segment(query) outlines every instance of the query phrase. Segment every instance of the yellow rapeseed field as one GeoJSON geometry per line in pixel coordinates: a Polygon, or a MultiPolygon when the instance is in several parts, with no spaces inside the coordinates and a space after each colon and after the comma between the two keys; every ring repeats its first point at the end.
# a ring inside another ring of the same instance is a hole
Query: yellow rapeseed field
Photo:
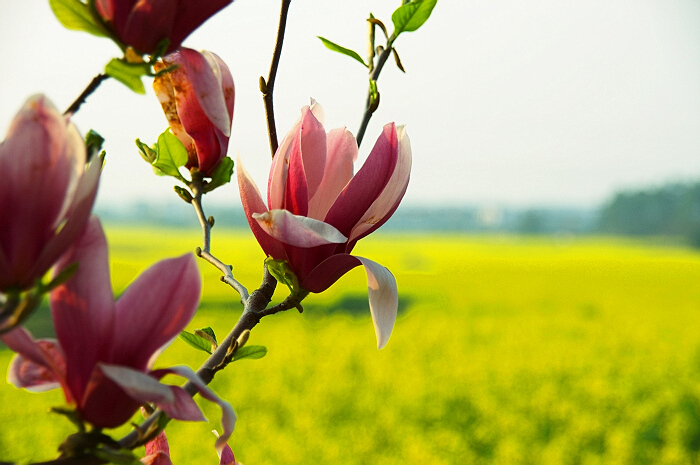
{"type": "MultiPolygon", "coordinates": [[[[383,234],[362,240],[355,252],[386,265],[396,275],[400,293],[400,315],[387,348],[378,352],[367,305],[365,276],[361,269],[354,270],[323,295],[311,295],[305,302],[303,315],[293,311],[267,317],[252,331],[250,343],[268,346],[265,359],[237,361],[217,376],[211,387],[231,402],[240,417],[230,445],[243,464],[687,464],[700,462],[700,252],[651,242],[598,238],[529,238],[486,236],[383,234]]],[[[46,411],[63,401],[60,391],[35,395],[5,385],[0,387],[3,425],[0,429],[0,460],[52,459],[59,441],[73,430],[69,422],[46,411]]],[[[155,260],[193,250],[202,241],[197,230],[132,229],[107,226],[115,287],[119,293],[138,272],[155,260]]],[[[174,464],[218,464],[210,430],[219,427],[217,408],[198,399],[211,423],[173,423],[167,428],[174,464]]],[[[233,291],[218,280],[218,271],[202,262],[204,298],[190,329],[211,325],[222,339],[242,310],[233,291]]],[[[234,266],[234,275],[252,290],[260,283],[263,255],[249,233],[214,229],[214,253],[234,266]]],[[[176,340],[159,360],[157,366],[185,363],[196,368],[205,355],[176,340]]],[[[30,323],[35,332],[47,330],[45,310],[30,323]]],[[[5,370],[12,353],[0,349],[0,370],[5,370]]],[[[275,299],[283,299],[286,288],[280,287],[275,299]]]]}

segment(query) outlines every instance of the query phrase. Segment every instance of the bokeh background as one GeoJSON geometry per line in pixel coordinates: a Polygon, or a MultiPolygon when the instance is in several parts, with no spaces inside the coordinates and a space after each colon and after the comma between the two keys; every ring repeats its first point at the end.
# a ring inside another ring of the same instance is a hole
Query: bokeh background
{"type": "MultiPolygon", "coordinates": [[[[308,297],[303,314],[288,312],[267,318],[252,332],[251,343],[266,345],[270,353],[261,360],[236,362],[214,380],[213,388],[232,402],[240,418],[230,445],[242,463],[619,464],[697,464],[700,450],[700,252],[700,6],[695,0],[671,2],[596,1],[566,4],[554,1],[467,2],[440,0],[430,20],[419,31],[402,35],[396,44],[407,74],[388,64],[379,81],[382,102],[361,149],[361,162],[385,122],[406,123],[414,154],[412,179],[403,205],[382,231],[362,241],[355,251],[388,267],[396,276],[400,292],[399,318],[389,346],[377,352],[366,300],[364,273],[353,270],[326,293],[308,297]]],[[[117,83],[106,81],[74,118],[81,130],[94,129],[106,137],[107,160],[96,208],[106,223],[116,294],[153,261],[194,249],[202,241],[193,212],[172,193],[172,181],[155,177],[137,153],[132,140],[154,141],[167,125],[154,95],[136,96],[117,83]]],[[[324,105],[327,129],[344,125],[356,132],[365,100],[367,77],[358,63],[324,49],[317,34],[364,53],[367,15],[370,11],[387,24],[397,1],[293,1],[275,94],[278,131],[281,137],[312,97],[324,105]]],[[[43,92],[63,109],[119,50],[109,41],[62,29],[43,0],[0,0],[1,128],[5,128],[28,95],[43,92]]],[[[269,152],[258,76],[267,74],[276,32],[278,1],[237,0],[184,42],[189,47],[216,51],[233,70],[237,93],[230,156],[239,154],[261,187],[267,178],[269,152]]],[[[34,394],[0,386],[0,460],[47,460],[72,428],[68,421],[46,414],[49,407],[64,402],[60,393],[34,394]]],[[[217,218],[212,252],[234,265],[235,276],[252,290],[260,283],[263,255],[245,225],[234,183],[207,197],[205,208],[217,218]]],[[[189,330],[211,325],[222,338],[241,312],[234,293],[219,282],[216,270],[200,262],[204,283],[202,304],[189,330]]],[[[174,463],[216,463],[210,430],[218,425],[217,409],[202,402],[210,424],[173,424],[168,429],[174,463]]],[[[158,363],[200,365],[202,355],[176,340],[158,363]]],[[[51,335],[48,309],[44,306],[28,324],[36,335],[51,335]]],[[[4,370],[13,354],[0,349],[0,370],[4,370]]]]}

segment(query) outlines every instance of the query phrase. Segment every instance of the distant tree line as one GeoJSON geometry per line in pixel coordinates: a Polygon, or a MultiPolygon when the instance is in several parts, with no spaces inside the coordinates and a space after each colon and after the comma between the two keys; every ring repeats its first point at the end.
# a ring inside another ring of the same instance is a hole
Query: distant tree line
{"type": "Polygon", "coordinates": [[[612,200],[601,208],[597,230],[602,233],[639,236],[644,235],[661,235],[680,236],[686,238],[690,244],[696,247],[700,247],[700,183],[692,184],[671,184],[653,189],[621,192],[615,195],[612,200]]]}
{"type": "MultiPolygon", "coordinates": [[[[386,232],[404,231],[462,233],[503,233],[533,235],[571,235],[606,234],[636,236],[673,236],[684,240],[696,247],[700,247],[700,182],[693,184],[671,184],[651,189],[619,192],[609,201],[597,209],[563,208],[544,207],[527,209],[492,206],[420,206],[402,205],[382,230],[386,232]]],[[[98,207],[98,212],[104,221],[139,224],[151,222],[179,227],[192,227],[193,213],[181,202],[174,200],[163,205],[154,206],[146,203],[134,203],[125,208],[98,207]]],[[[212,205],[207,208],[207,215],[213,215],[218,226],[248,229],[248,225],[242,209],[238,207],[212,205]]]]}

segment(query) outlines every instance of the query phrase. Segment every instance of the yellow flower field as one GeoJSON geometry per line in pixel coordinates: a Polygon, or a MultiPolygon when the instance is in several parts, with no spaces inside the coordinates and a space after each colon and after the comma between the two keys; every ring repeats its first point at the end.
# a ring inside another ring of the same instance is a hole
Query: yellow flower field
{"type": "MultiPolygon", "coordinates": [[[[306,298],[303,315],[293,311],[267,317],[253,330],[249,344],[267,345],[268,355],[260,360],[238,360],[217,376],[211,387],[231,402],[240,417],[230,444],[238,460],[247,464],[684,464],[700,462],[700,252],[661,243],[599,238],[529,238],[486,236],[379,234],[361,241],[355,252],[384,264],[395,274],[399,285],[400,313],[388,347],[378,352],[367,305],[365,276],[361,269],[352,270],[326,293],[306,298]]],[[[55,457],[55,446],[73,429],[66,420],[46,411],[63,401],[60,391],[34,395],[3,384],[0,389],[3,426],[0,430],[0,460],[43,460],[55,457]]],[[[141,270],[158,259],[192,250],[202,241],[198,230],[131,229],[106,225],[117,293],[141,270]]],[[[218,464],[210,431],[218,426],[218,408],[198,400],[211,423],[173,423],[167,428],[174,464],[218,464]]],[[[219,281],[216,269],[201,261],[205,299],[188,330],[211,325],[221,340],[242,310],[235,293],[219,281]]],[[[252,291],[260,282],[263,255],[249,233],[213,229],[213,253],[234,266],[234,275],[252,291]]],[[[157,367],[184,362],[196,368],[205,355],[176,340],[159,360],[157,367]]],[[[45,308],[29,323],[36,334],[47,329],[45,308]]],[[[5,371],[12,354],[0,349],[0,370],[5,371]]],[[[284,299],[286,287],[279,286],[276,299],[284,299]]]]}

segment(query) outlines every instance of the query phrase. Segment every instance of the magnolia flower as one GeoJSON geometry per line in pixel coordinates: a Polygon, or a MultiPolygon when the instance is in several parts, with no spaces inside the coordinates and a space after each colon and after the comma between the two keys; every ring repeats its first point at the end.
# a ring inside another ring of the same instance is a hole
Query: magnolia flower
{"type": "MultiPolygon", "coordinates": [[[[141,462],[146,465],[173,465],[170,456],[169,446],[165,432],[163,430],[157,437],[145,444],[146,456],[141,459],[141,462]]],[[[220,465],[243,465],[236,461],[232,451],[228,444],[224,443],[216,449],[220,459],[220,465]]],[[[218,437],[218,434],[214,430],[214,434],[218,437]]]]}
{"type": "Polygon", "coordinates": [[[95,5],[98,13],[118,40],[144,54],[151,54],[157,51],[159,43],[166,38],[170,41],[166,53],[170,53],[178,48],[184,39],[208,19],[234,0],[96,0],[95,5]]]}
{"type": "Polygon", "coordinates": [[[177,68],[154,79],[153,87],[163,108],[173,134],[181,141],[188,151],[187,169],[195,167],[209,177],[227,152],[231,128],[235,95],[232,76],[226,64],[216,55],[207,51],[199,52],[183,47],[180,51],[163,58],[162,62],[155,65],[157,71],[176,64],[177,68]]]}
{"type": "Polygon", "coordinates": [[[266,254],[274,258],[288,261],[303,288],[311,292],[323,292],[353,267],[363,265],[367,274],[370,308],[380,349],[386,344],[393,328],[398,306],[397,286],[393,275],[384,267],[366,258],[349,255],[357,241],[375,230],[388,220],[398,206],[408,186],[411,163],[410,143],[403,126],[387,124],[362,168],[353,177],[353,164],[357,157],[358,149],[354,136],[343,127],[326,133],[322,124],[322,109],[314,101],[311,106],[302,108],[302,115],[280,145],[274,157],[269,177],[266,207],[255,184],[239,160],[238,181],[243,206],[251,229],[266,254]]]}
{"type": "Polygon", "coordinates": [[[34,96],[27,101],[11,124],[6,138],[0,145],[0,171],[2,175],[0,186],[0,292],[27,289],[43,276],[85,228],[95,198],[102,162],[95,159],[86,171],[86,151],[84,142],[77,130],[44,96],[34,96]]]}
{"type": "Polygon", "coordinates": [[[18,328],[2,336],[3,342],[16,353],[8,369],[8,381],[17,387],[38,391],[61,387],[68,403],[74,404],[82,419],[98,427],[116,427],[128,421],[142,403],[153,402],[171,418],[196,421],[205,419],[200,410],[184,389],[157,382],[167,374],[178,374],[195,383],[204,397],[218,403],[223,411],[224,443],[232,431],[235,417],[230,405],[216,396],[189,367],[152,370],[152,366],[161,349],[180,333],[193,316],[199,300],[201,280],[192,254],[157,262],[134,281],[115,303],[113,297],[110,282],[106,240],[98,219],[93,218],[82,236],[59,262],[57,270],[77,261],[79,268],[69,281],[52,291],[50,301],[57,340],[34,340],[26,330],[18,328]]]}

